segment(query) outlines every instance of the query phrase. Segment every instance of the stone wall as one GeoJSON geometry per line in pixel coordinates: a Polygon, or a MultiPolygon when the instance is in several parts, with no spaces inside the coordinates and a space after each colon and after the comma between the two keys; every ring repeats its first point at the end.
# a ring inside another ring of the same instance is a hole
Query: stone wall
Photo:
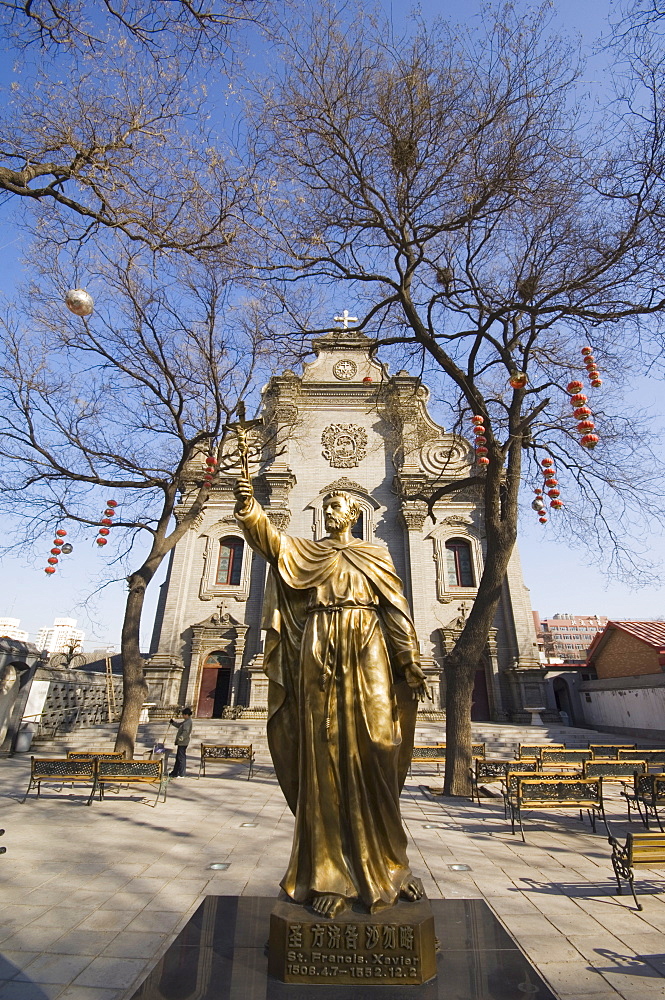
{"type": "MultiPolygon", "coordinates": [[[[108,721],[105,674],[96,672],[66,668],[53,668],[46,665],[37,669],[23,714],[24,721],[40,721],[40,731],[50,733],[54,731],[89,726],[108,721]]],[[[116,675],[113,680],[117,709],[122,708],[122,678],[116,675]]]]}
{"type": "Polygon", "coordinates": [[[628,678],[609,678],[586,682],[579,685],[585,724],[595,728],[631,735],[665,739],[665,676],[661,672],[660,676],[645,675],[628,678]]]}

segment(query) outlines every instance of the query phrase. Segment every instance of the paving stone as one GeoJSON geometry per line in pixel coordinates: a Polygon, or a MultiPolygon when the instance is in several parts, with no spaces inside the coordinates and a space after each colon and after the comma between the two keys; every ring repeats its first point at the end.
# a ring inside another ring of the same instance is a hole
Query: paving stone
{"type": "Polygon", "coordinates": [[[111,987],[124,988],[129,987],[145,968],[145,964],[142,960],[130,959],[123,959],[107,956],[101,956],[92,960],[85,970],[75,979],[72,985],[83,986],[91,986],[107,988],[111,987]]]}
{"type": "Polygon", "coordinates": [[[68,984],[93,960],[90,955],[55,954],[43,954],[30,963],[23,971],[27,979],[37,983],[68,984]]]}
{"type": "Polygon", "coordinates": [[[2,985],[0,989],[0,1000],[55,1000],[61,995],[63,988],[62,984],[37,984],[33,982],[13,980],[2,985]]]}
{"type": "Polygon", "coordinates": [[[101,953],[106,956],[133,958],[151,958],[164,944],[168,938],[167,934],[134,931],[130,932],[121,932],[101,953]]]}
{"type": "Polygon", "coordinates": [[[71,929],[48,945],[47,951],[52,953],[90,955],[94,956],[99,953],[100,949],[111,943],[117,932],[113,930],[91,930],[84,926],[71,929]]]}

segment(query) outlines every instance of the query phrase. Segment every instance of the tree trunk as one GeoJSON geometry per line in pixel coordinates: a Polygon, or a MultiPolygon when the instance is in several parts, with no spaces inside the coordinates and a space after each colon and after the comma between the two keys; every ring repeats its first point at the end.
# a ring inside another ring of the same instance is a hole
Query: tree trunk
{"type": "Polygon", "coordinates": [[[129,577],[129,590],[122,630],[121,646],[123,669],[123,706],[114,749],[125,751],[125,758],[132,758],[142,707],[147,697],[148,689],[139,645],[140,625],[147,584],[154,574],[154,570],[146,581],[147,565],[129,577]]]}
{"type": "Polygon", "coordinates": [[[471,707],[476,665],[461,667],[446,660],[443,665],[446,681],[446,760],[444,786],[444,795],[470,795],[470,769],[472,765],[471,748],[472,739],[471,728],[471,707]]]}

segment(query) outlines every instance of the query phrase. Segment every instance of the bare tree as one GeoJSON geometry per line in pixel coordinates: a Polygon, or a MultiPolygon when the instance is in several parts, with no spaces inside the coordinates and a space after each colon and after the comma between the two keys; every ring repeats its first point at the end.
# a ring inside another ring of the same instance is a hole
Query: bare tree
{"type": "Polygon", "coordinates": [[[268,0],[171,0],[167,3],[147,4],[138,0],[104,0],[101,4],[86,0],[68,0],[59,4],[53,0],[0,0],[0,24],[19,47],[37,46],[41,49],[95,50],[103,46],[108,25],[112,25],[125,38],[142,47],[158,60],[183,48],[197,57],[226,56],[233,43],[233,33],[247,24],[265,24],[271,6],[268,0]]]}
{"type": "Polygon", "coordinates": [[[542,489],[540,459],[556,461],[568,531],[584,525],[592,543],[609,529],[616,561],[634,562],[620,541],[633,518],[656,509],[653,488],[661,472],[634,420],[621,418],[620,386],[627,373],[657,354],[662,295],[663,253],[657,223],[664,199],[660,165],[665,154],[657,105],[638,114],[593,116],[585,106],[577,52],[550,32],[544,10],[519,14],[508,4],[486,12],[482,27],[457,33],[445,24],[413,23],[411,35],[392,43],[390,27],[363,14],[345,22],[324,8],[311,16],[309,28],[284,32],[282,79],[265,87],[256,110],[258,156],[268,162],[280,193],[263,208],[272,227],[266,267],[284,282],[345,283],[364,313],[360,326],[375,335],[377,343],[438,366],[442,395],[457,414],[457,427],[470,435],[472,416],[484,428],[478,462],[468,479],[421,495],[431,509],[461,487],[476,487],[481,498],[486,536],[484,568],[474,605],[454,650],[445,658],[447,739],[446,793],[467,793],[471,743],[470,711],[474,673],[482,658],[517,533],[521,483],[542,489]],[[590,344],[604,370],[605,390],[590,397],[599,431],[581,447],[579,425],[595,430],[590,413],[573,414],[566,386],[584,371],[581,347],[590,344]]]}
{"type": "Polygon", "coordinates": [[[7,513],[23,521],[23,538],[38,536],[62,520],[99,525],[99,510],[110,489],[120,497],[119,516],[112,529],[113,537],[124,536],[128,554],[139,536],[148,537],[148,552],[128,577],[128,594],[121,641],[124,682],[124,705],[115,747],[131,753],[147,688],[139,645],[139,631],[146,590],[164,558],[196,522],[210,493],[206,456],[218,457],[224,438],[224,428],[263,365],[266,346],[251,302],[235,310],[230,292],[213,267],[191,263],[155,275],[136,255],[99,266],[98,274],[105,286],[93,316],[86,320],[69,314],[62,304],[66,281],[55,275],[61,297],[41,300],[35,290],[31,321],[10,310],[3,319],[0,382],[0,453],[4,460],[2,505],[7,513]]]}
{"type": "Polygon", "coordinates": [[[265,30],[271,8],[270,0],[222,0],[218,3],[178,2],[157,5],[128,2],[98,4],[77,0],[68,3],[36,2],[0,4],[0,38],[15,58],[7,108],[0,121],[0,199],[33,210],[34,225],[60,243],[82,241],[103,232],[145,244],[154,251],[180,252],[195,255],[221,253],[235,240],[244,205],[243,193],[251,189],[252,172],[247,163],[239,164],[230,139],[238,113],[233,104],[233,86],[238,67],[233,63],[244,41],[242,29],[265,30]]]}

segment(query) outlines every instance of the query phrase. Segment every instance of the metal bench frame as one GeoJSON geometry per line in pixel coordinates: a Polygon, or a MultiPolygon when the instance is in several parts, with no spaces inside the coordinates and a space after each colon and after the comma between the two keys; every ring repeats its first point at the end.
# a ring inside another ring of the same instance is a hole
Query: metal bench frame
{"type": "MultiPolygon", "coordinates": [[[[636,744],[600,744],[588,743],[588,749],[592,750],[593,759],[608,759],[619,760],[619,751],[627,751],[632,752],[636,751],[636,744]]],[[[635,752],[635,757],[639,758],[640,754],[635,752]]]]}
{"type": "Polygon", "coordinates": [[[551,767],[557,770],[577,770],[581,775],[583,763],[588,760],[592,760],[592,752],[587,749],[571,749],[547,748],[541,753],[540,760],[540,767],[544,772],[547,767],[551,767]]]}
{"type": "Polygon", "coordinates": [[[201,754],[198,777],[206,776],[206,761],[248,763],[248,772],[247,779],[250,780],[253,775],[253,769],[255,757],[252,744],[207,744],[201,743],[201,754]]]}
{"type": "Polygon", "coordinates": [[[87,760],[108,759],[121,760],[125,759],[125,751],[119,751],[92,750],[88,751],[67,751],[67,760],[87,760]]]}
{"type": "Polygon", "coordinates": [[[607,838],[612,848],[612,855],[611,859],[617,883],[617,895],[622,895],[622,879],[628,882],[638,911],[644,909],[637,899],[634,883],[634,868],[642,868],[665,867],[665,837],[662,833],[642,832],[637,833],[629,832],[625,843],[621,844],[616,838],[611,835],[607,838]]]}
{"type": "Polygon", "coordinates": [[[582,775],[584,778],[601,777],[604,782],[621,782],[625,784],[626,778],[633,778],[636,774],[641,775],[648,773],[647,765],[644,761],[639,759],[622,761],[603,758],[584,762],[582,775]]]}
{"type": "Polygon", "coordinates": [[[657,807],[665,807],[665,774],[646,774],[634,774],[633,791],[629,792],[627,788],[623,789],[622,794],[626,800],[628,811],[628,820],[631,821],[631,803],[636,806],[643,824],[648,831],[649,827],[649,819],[650,813],[657,823],[660,831],[665,833],[657,807]]]}
{"type": "Polygon", "coordinates": [[[565,749],[565,745],[556,743],[539,744],[527,743],[518,743],[518,758],[521,760],[540,760],[541,754],[544,749],[565,749]]]}

